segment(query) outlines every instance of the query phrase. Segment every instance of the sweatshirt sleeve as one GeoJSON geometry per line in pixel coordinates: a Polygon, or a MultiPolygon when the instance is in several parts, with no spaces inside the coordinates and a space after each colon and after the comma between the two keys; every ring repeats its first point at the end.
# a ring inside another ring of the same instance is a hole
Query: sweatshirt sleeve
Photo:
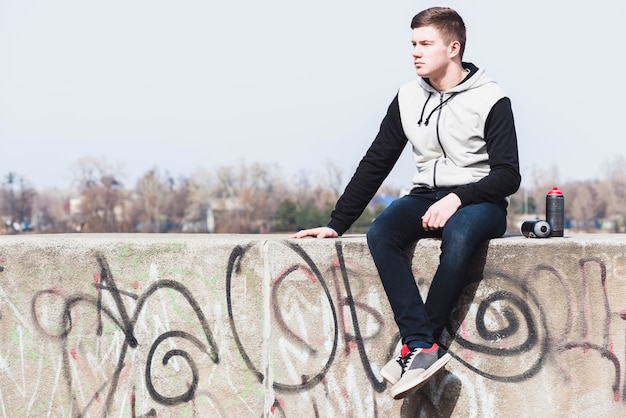
{"type": "Polygon", "coordinates": [[[402,128],[397,94],[387,109],[387,113],[381,123],[379,131],[375,139],[360,162],[358,166],[331,214],[331,219],[327,226],[335,230],[339,235],[343,235],[358,218],[362,213],[394,166],[406,145],[408,140],[402,128]]]}
{"type": "Polygon", "coordinates": [[[484,136],[489,157],[490,173],[485,177],[475,183],[460,186],[454,190],[464,206],[474,203],[487,202],[500,202],[517,191],[520,185],[521,179],[519,168],[518,147],[513,115],[510,99],[505,97],[499,100],[491,109],[486,121],[484,136]]]}

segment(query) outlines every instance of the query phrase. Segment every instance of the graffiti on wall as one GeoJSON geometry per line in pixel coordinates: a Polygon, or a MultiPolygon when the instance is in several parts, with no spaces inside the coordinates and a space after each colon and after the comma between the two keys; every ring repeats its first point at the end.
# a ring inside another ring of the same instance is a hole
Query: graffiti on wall
{"type": "MultiPolygon", "coordinates": [[[[0,410],[7,416],[6,384],[27,401],[28,411],[61,411],[62,416],[107,416],[113,413],[131,417],[179,415],[197,416],[201,411],[211,411],[213,416],[233,416],[235,410],[289,417],[306,411],[309,416],[376,416],[387,408],[385,383],[376,372],[395,352],[399,338],[390,318],[383,289],[372,277],[370,259],[346,258],[341,240],[336,240],[332,255],[317,261],[292,240],[279,243],[282,256],[273,258],[257,244],[233,247],[222,272],[210,272],[216,281],[204,283],[211,289],[201,293],[184,272],[171,279],[152,262],[142,278],[123,281],[123,266],[116,265],[120,278],[103,254],[94,254],[92,264],[97,267],[84,290],[64,288],[59,280],[20,296],[29,299],[30,313],[21,312],[0,284],[0,334],[2,338],[0,370],[7,378],[0,393],[0,410]],[[47,351],[38,355],[37,346],[45,346],[47,351]]],[[[531,381],[541,374],[551,373],[564,384],[579,379],[585,368],[601,368],[603,380],[593,390],[605,394],[604,401],[626,406],[626,386],[623,367],[626,357],[624,341],[614,341],[624,327],[624,299],[614,298],[605,263],[599,258],[578,259],[578,277],[567,277],[549,264],[532,265],[521,278],[489,266],[479,284],[469,284],[448,326],[450,350],[460,366],[434,380],[427,389],[403,403],[402,409],[444,414],[447,403],[440,400],[453,393],[470,403],[473,416],[493,406],[484,389],[484,381],[513,385],[531,381]]],[[[0,256],[0,279],[10,273],[5,256],[0,256]]],[[[422,287],[427,285],[427,272],[414,271],[422,287]]]]}
{"type": "MultiPolygon", "coordinates": [[[[201,338],[182,330],[169,330],[159,335],[150,346],[145,367],[145,381],[148,392],[153,400],[162,405],[171,405],[192,400],[198,385],[198,368],[192,356],[185,350],[173,349],[166,352],[162,358],[163,365],[167,365],[171,358],[175,356],[185,360],[191,372],[191,381],[181,394],[170,396],[160,393],[152,379],[152,365],[156,351],[167,339],[174,338],[187,340],[202,352],[206,352],[214,363],[218,363],[219,359],[216,346],[208,323],[201,308],[192,294],[184,285],[176,281],[160,280],[150,285],[145,292],[140,295],[133,293],[120,291],[117,287],[107,263],[103,256],[99,255],[96,258],[100,268],[99,274],[95,275],[94,286],[96,295],[82,294],[74,294],[64,297],[58,331],[51,333],[40,321],[39,314],[42,310],[39,305],[43,295],[60,295],[59,289],[47,289],[37,292],[32,299],[32,318],[37,329],[48,337],[59,339],[63,363],[63,375],[71,392],[75,392],[79,386],[83,386],[85,382],[74,380],[72,369],[72,359],[78,363],[78,348],[71,346],[68,338],[73,331],[73,308],[77,305],[84,305],[95,310],[96,317],[95,336],[103,337],[103,317],[112,322],[123,335],[121,347],[116,361],[117,365],[107,380],[91,397],[88,404],[103,397],[102,405],[103,413],[107,413],[113,405],[114,395],[127,364],[127,351],[137,348],[139,344],[135,331],[139,316],[150,297],[160,289],[168,289],[177,293],[177,297],[187,302],[196,316],[202,331],[201,338]],[[122,298],[129,298],[135,301],[135,309],[130,313],[122,298]],[[109,305],[103,304],[103,293],[107,293],[113,303],[109,305]]],[[[131,399],[135,399],[135,393],[131,391],[131,399]]],[[[153,415],[155,410],[151,410],[147,415],[153,415]]],[[[76,402],[76,397],[72,395],[72,401],[76,402]]],[[[75,409],[81,410],[74,404],[75,409]]]]}

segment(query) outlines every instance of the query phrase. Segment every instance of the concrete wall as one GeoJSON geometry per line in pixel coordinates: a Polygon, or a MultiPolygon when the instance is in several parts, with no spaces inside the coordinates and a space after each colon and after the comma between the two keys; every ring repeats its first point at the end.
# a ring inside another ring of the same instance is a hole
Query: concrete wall
{"type": "MultiPolygon", "coordinates": [[[[415,396],[395,402],[377,372],[396,350],[397,330],[362,235],[334,240],[287,240],[284,236],[232,235],[76,235],[0,236],[0,417],[52,416],[179,417],[531,417],[621,417],[626,416],[626,235],[593,235],[546,239],[509,237],[493,240],[478,253],[471,274],[476,281],[470,283],[450,323],[452,362],[415,396]]],[[[439,241],[423,240],[410,253],[418,283],[425,292],[438,260],[439,241]]]]}

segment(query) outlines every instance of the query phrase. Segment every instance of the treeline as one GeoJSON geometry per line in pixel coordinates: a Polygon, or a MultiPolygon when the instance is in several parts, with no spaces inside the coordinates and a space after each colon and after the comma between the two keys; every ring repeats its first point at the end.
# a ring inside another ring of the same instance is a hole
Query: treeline
{"type": "MultiPolygon", "coordinates": [[[[302,228],[326,224],[334,204],[342,190],[341,170],[329,163],[324,173],[299,172],[293,179],[285,179],[277,165],[241,162],[237,165],[221,167],[213,172],[199,171],[186,178],[176,178],[157,169],[146,172],[132,188],[125,186],[118,176],[119,170],[95,158],[84,158],[73,167],[73,180],[67,190],[35,190],[27,179],[16,173],[5,174],[0,190],[0,214],[4,222],[4,233],[131,232],[154,233],[184,232],[245,233],[267,233],[295,231],[302,228]]],[[[363,232],[382,208],[372,204],[353,227],[353,232],[363,232]]],[[[397,195],[398,191],[384,188],[380,191],[397,195]]]]}
{"type": "MultiPolygon", "coordinates": [[[[199,171],[186,178],[176,178],[157,169],[148,171],[130,188],[119,179],[119,170],[95,158],[84,158],[75,165],[72,184],[65,190],[36,190],[27,179],[16,173],[5,173],[0,189],[0,214],[4,222],[4,233],[131,232],[154,233],[283,233],[320,225],[325,225],[336,201],[345,186],[341,170],[329,163],[323,173],[300,172],[293,178],[285,178],[277,165],[241,162],[237,165],[221,167],[213,172],[199,171]]],[[[566,201],[566,228],[576,232],[626,232],[626,167],[624,157],[618,157],[605,167],[605,175],[600,179],[560,183],[557,167],[534,169],[522,187],[511,199],[509,210],[509,232],[518,232],[521,219],[543,219],[545,211],[545,195],[553,185],[563,190],[566,201]]],[[[384,185],[349,233],[362,233],[390,200],[399,196],[402,190],[394,186],[384,185]]]]}

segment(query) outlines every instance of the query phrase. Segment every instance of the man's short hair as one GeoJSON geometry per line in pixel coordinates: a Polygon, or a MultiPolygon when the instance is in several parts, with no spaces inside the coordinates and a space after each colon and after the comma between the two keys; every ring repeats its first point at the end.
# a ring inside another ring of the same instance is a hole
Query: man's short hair
{"type": "Polygon", "coordinates": [[[414,29],[427,26],[433,26],[439,31],[444,42],[448,45],[456,40],[460,43],[460,56],[462,59],[465,48],[466,40],[466,30],[465,25],[460,15],[453,9],[446,7],[433,7],[424,10],[414,16],[411,22],[411,29],[414,29]]]}

